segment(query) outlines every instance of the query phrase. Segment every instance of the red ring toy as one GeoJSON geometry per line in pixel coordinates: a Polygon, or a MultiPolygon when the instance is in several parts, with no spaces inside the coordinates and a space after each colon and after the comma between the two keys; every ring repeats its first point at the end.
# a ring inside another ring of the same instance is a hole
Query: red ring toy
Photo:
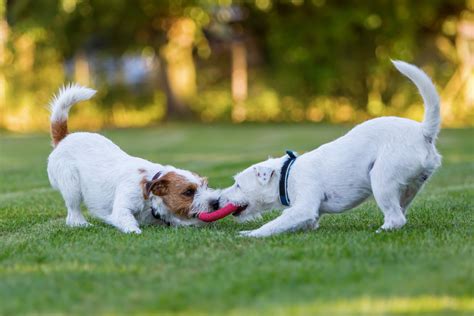
{"type": "Polygon", "coordinates": [[[231,203],[229,203],[224,207],[220,209],[213,212],[207,213],[200,213],[198,214],[198,218],[202,221],[207,222],[211,222],[216,221],[225,217],[233,213],[238,210],[237,206],[231,203]]]}

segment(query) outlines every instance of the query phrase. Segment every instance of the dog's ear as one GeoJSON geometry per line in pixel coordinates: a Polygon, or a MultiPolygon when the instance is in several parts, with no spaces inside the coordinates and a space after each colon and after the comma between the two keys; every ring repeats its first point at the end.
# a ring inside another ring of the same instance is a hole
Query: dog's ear
{"type": "Polygon", "coordinates": [[[146,193],[148,197],[151,192],[152,194],[159,196],[163,196],[167,194],[168,194],[168,192],[169,180],[165,179],[156,179],[158,180],[148,181],[146,184],[146,193]]]}
{"type": "Polygon", "coordinates": [[[258,182],[262,185],[264,185],[268,184],[275,172],[275,170],[269,167],[261,166],[255,166],[253,169],[257,178],[258,182]]]}

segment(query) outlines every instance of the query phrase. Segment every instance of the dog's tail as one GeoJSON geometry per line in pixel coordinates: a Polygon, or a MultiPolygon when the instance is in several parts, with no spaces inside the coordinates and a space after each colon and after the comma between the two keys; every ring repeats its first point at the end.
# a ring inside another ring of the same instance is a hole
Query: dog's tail
{"type": "Polygon", "coordinates": [[[411,80],[417,87],[423,99],[425,107],[424,120],[423,118],[422,127],[423,135],[430,141],[434,142],[440,130],[441,117],[440,116],[440,102],[438,94],[430,78],[421,70],[415,66],[402,61],[392,61],[394,65],[400,72],[411,80]]]}
{"type": "Polygon", "coordinates": [[[50,103],[50,108],[51,114],[50,118],[51,124],[51,135],[53,147],[55,147],[68,133],[67,119],[70,108],[78,102],[90,99],[97,91],[75,84],[70,84],[62,87],[56,95],[55,95],[50,103]]]}

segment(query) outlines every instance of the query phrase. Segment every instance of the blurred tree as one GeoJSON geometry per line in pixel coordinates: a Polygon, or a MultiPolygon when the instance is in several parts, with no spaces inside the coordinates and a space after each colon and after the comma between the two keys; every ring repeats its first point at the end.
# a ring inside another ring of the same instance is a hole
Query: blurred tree
{"type": "MultiPolygon", "coordinates": [[[[349,96],[359,108],[369,105],[375,90],[385,102],[393,93],[386,84],[391,73],[390,58],[413,61],[414,57],[419,55],[423,47],[420,43],[440,33],[441,23],[446,16],[459,13],[465,6],[465,1],[455,0],[409,1],[367,1],[362,5],[358,2],[316,0],[283,2],[279,1],[256,1],[256,6],[248,6],[250,13],[246,27],[256,30],[260,33],[265,45],[267,71],[274,86],[284,94],[349,96]],[[257,6],[265,2],[268,6],[257,6]]],[[[424,56],[424,62],[440,60],[433,51],[431,55],[424,56]]]]}
{"type": "Polygon", "coordinates": [[[5,124],[4,119],[6,115],[6,78],[5,74],[7,65],[6,60],[6,48],[9,29],[6,19],[5,15],[6,11],[6,5],[5,0],[0,0],[0,129],[5,128],[5,124]]]}
{"type": "MultiPolygon", "coordinates": [[[[64,80],[64,76],[86,84],[92,79],[104,92],[100,109],[117,123],[117,105],[122,107],[126,100],[126,78],[133,67],[125,67],[122,61],[129,57],[145,59],[151,74],[142,87],[133,87],[140,98],[148,92],[149,102],[162,102],[158,88],[165,92],[167,117],[180,118],[190,116],[190,107],[205,120],[225,119],[265,121],[269,120],[356,121],[372,116],[397,114],[418,117],[422,108],[415,100],[412,86],[400,76],[394,77],[390,58],[407,60],[422,66],[440,83],[453,78],[444,94],[453,115],[449,121],[469,124],[473,110],[458,104],[472,101],[472,64],[468,56],[472,56],[470,35],[473,18],[474,0],[392,1],[388,0],[356,2],[315,0],[274,1],[270,0],[241,1],[223,0],[136,1],[104,0],[0,0],[2,10],[0,18],[0,83],[9,82],[0,87],[0,114],[5,113],[5,104],[19,109],[3,125],[32,125],[33,106],[38,94],[47,94],[64,80]],[[115,66],[113,85],[107,81],[106,66],[99,70],[96,61],[99,57],[113,62],[115,66]],[[455,90],[464,91],[463,98],[457,97],[455,90]],[[14,102],[8,102],[8,94],[13,96],[14,102]]],[[[126,122],[126,114],[119,121],[126,122]]]]}
{"type": "Polygon", "coordinates": [[[171,22],[171,26],[167,33],[168,41],[161,50],[162,62],[162,76],[167,96],[167,109],[168,116],[179,118],[183,118],[183,116],[189,116],[189,108],[185,105],[186,101],[193,98],[196,93],[196,76],[193,55],[193,45],[195,37],[196,26],[193,20],[189,18],[176,18],[171,22]]]}
{"type": "Polygon", "coordinates": [[[103,53],[119,56],[131,51],[140,52],[144,50],[153,50],[154,60],[161,66],[154,68],[161,72],[161,76],[156,76],[156,84],[162,88],[166,94],[167,110],[167,118],[174,118],[190,115],[186,102],[195,93],[194,66],[191,53],[194,36],[194,21],[181,18],[186,5],[178,2],[152,1],[139,1],[134,3],[112,0],[90,0],[77,3],[77,8],[71,10],[69,18],[65,22],[67,30],[61,34],[66,35],[62,39],[62,51],[67,54],[71,54],[84,47],[88,50],[99,50],[103,53]]]}
{"type": "Polygon", "coordinates": [[[438,46],[448,59],[458,66],[456,70],[446,85],[442,92],[441,97],[443,106],[442,111],[443,120],[448,123],[453,124],[459,123],[460,110],[463,112],[474,108],[474,18],[474,13],[467,15],[463,12],[457,25],[456,39],[454,45],[444,37],[439,37],[437,41],[438,46]],[[458,108],[454,105],[458,102],[458,108]],[[465,107],[468,109],[463,109],[465,107]]]}
{"type": "Polygon", "coordinates": [[[119,57],[130,51],[140,52],[144,49],[152,49],[164,75],[155,77],[160,80],[157,84],[161,85],[167,96],[168,115],[182,117],[190,113],[185,103],[196,94],[195,71],[192,52],[197,32],[196,28],[206,17],[202,15],[203,10],[196,6],[194,1],[138,1],[133,3],[119,0],[48,0],[44,1],[24,0],[9,1],[9,21],[20,34],[32,27],[37,27],[47,32],[47,42],[58,50],[63,61],[69,58],[75,58],[76,80],[85,84],[89,81],[88,55],[92,52],[119,57]]]}

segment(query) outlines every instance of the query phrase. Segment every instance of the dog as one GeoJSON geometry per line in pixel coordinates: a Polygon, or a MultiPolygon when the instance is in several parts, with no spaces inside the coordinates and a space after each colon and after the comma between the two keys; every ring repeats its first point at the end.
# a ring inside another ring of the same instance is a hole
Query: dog
{"type": "Polygon", "coordinates": [[[376,232],[398,229],[405,225],[407,209],[424,184],[441,164],[441,158],[434,145],[440,129],[440,112],[439,97],[433,84],[428,76],[415,66],[401,61],[393,61],[394,66],[416,85],[424,101],[425,109],[424,120],[420,123],[412,120],[396,117],[380,117],[365,122],[357,126],[343,136],[314,150],[297,157],[292,151],[280,158],[272,158],[256,164],[237,174],[233,185],[221,192],[220,204],[232,203],[240,207],[235,215],[247,220],[257,217],[264,211],[273,209],[284,210],[280,216],[257,229],[239,232],[242,236],[261,237],[300,230],[316,229],[321,214],[338,213],[354,208],[372,195],[384,216],[384,223],[376,232]]]}
{"type": "Polygon", "coordinates": [[[52,143],[54,148],[48,158],[47,173],[52,187],[60,191],[67,208],[66,224],[71,227],[89,226],[81,211],[80,207],[82,200],[92,215],[114,226],[124,233],[142,233],[138,224],[197,225],[202,223],[194,216],[201,212],[209,212],[218,208],[218,192],[209,188],[206,178],[201,177],[195,173],[170,166],[165,166],[129,155],[107,138],[97,133],[79,132],[69,134],[67,123],[69,110],[75,103],[90,99],[97,91],[78,85],[70,85],[62,88],[50,103],[51,114],[50,118],[52,143]]]}

